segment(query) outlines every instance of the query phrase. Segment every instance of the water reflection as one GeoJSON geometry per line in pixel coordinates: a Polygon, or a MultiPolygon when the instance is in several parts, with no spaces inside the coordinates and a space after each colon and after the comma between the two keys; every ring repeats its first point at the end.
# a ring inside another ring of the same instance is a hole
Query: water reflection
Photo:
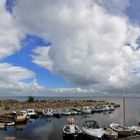
{"type": "MultiPolygon", "coordinates": [[[[26,123],[28,124],[21,124],[17,125],[14,127],[9,127],[8,126],[7,131],[3,130],[0,130],[0,139],[3,139],[4,136],[13,136],[17,137],[17,140],[36,140],[34,139],[43,140],[63,140],[62,133],[62,129],[66,122],[67,116],[64,116],[60,118],[45,117],[41,117],[33,120],[30,120],[26,123]]],[[[122,106],[120,108],[116,108],[115,111],[112,112],[96,113],[88,115],[77,115],[73,116],[76,120],[76,122],[80,127],[84,121],[89,119],[93,119],[99,122],[100,126],[103,127],[109,127],[110,123],[115,122],[121,124],[123,124],[123,114],[122,99],[119,98],[115,99],[114,100],[113,98],[108,100],[117,103],[118,103],[122,106]]],[[[140,120],[139,116],[140,114],[140,110],[139,106],[140,106],[139,98],[127,98],[126,101],[126,124],[130,126],[133,125],[137,125],[140,120]]],[[[138,138],[134,140],[139,140],[140,138],[138,138]]],[[[122,139],[125,140],[125,139],[126,138],[122,139]]],[[[86,139],[85,137],[84,140],[86,139]]]]}

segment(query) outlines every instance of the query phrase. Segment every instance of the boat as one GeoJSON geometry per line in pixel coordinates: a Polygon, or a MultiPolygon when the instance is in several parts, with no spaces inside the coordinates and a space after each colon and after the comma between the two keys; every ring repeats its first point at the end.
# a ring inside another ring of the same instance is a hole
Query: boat
{"type": "Polygon", "coordinates": [[[81,108],[81,112],[84,114],[91,114],[91,110],[90,107],[86,106],[82,106],[81,108]]]}
{"type": "Polygon", "coordinates": [[[60,111],[56,110],[54,110],[53,113],[53,117],[60,118],[62,116],[60,111]]]}
{"type": "Polygon", "coordinates": [[[104,137],[108,139],[112,139],[111,140],[113,139],[117,139],[118,137],[118,133],[110,128],[104,128],[104,137]]]}
{"type": "Polygon", "coordinates": [[[5,123],[0,122],[0,129],[5,129],[6,127],[5,123]]]}
{"type": "Polygon", "coordinates": [[[37,113],[35,113],[34,109],[27,109],[27,113],[30,117],[31,118],[37,118],[37,116],[38,118],[37,113]]]}
{"type": "Polygon", "coordinates": [[[60,113],[63,115],[68,116],[66,115],[71,115],[71,113],[69,109],[67,108],[63,109],[64,110],[60,113]]]}
{"type": "Polygon", "coordinates": [[[44,110],[43,109],[42,114],[46,116],[51,117],[53,116],[53,110],[50,108],[44,110]]]}
{"type": "Polygon", "coordinates": [[[138,135],[140,135],[140,126],[133,126],[132,125],[131,130],[138,135]]]}
{"type": "Polygon", "coordinates": [[[64,125],[63,130],[63,138],[69,138],[76,137],[80,137],[82,133],[82,131],[75,123],[75,119],[73,118],[69,118],[67,119],[67,123],[68,124],[64,125]]]}
{"type": "Polygon", "coordinates": [[[104,105],[103,107],[103,111],[110,111],[110,107],[108,105],[104,105]]]}
{"type": "Polygon", "coordinates": [[[82,112],[80,108],[72,108],[72,110],[77,111],[78,114],[81,114],[82,112]]]}
{"type": "Polygon", "coordinates": [[[26,110],[22,110],[19,112],[23,113],[23,114],[26,118],[27,119],[31,118],[30,117],[27,112],[26,110]]]}
{"type": "Polygon", "coordinates": [[[123,136],[130,136],[134,134],[134,132],[130,127],[126,127],[115,123],[111,123],[110,126],[110,128],[119,133],[118,134],[118,135],[123,136]]]}
{"type": "Polygon", "coordinates": [[[26,118],[23,113],[20,112],[16,114],[18,115],[15,117],[15,123],[21,123],[26,122],[26,118]]]}
{"type": "Polygon", "coordinates": [[[77,115],[79,113],[77,111],[70,109],[71,116],[72,115],[77,115]]]}
{"type": "Polygon", "coordinates": [[[15,122],[13,121],[8,121],[4,124],[7,126],[11,126],[15,125],[15,122]]]}
{"type": "Polygon", "coordinates": [[[97,121],[93,120],[87,120],[83,123],[82,128],[83,134],[87,135],[89,138],[95,139],[96,138],[101,139],[103,137],[104,133],[104,129],[99,127],[99,125],[97,121]]]}
{"type": "Polygon", "coordinates": [[[103,112],[103,108],[98,106],[94,107],[92,107],[91,113],[99,113],[103,112]]]}
{"type": "Polygon", "coordinates": [[[113,104],[110,105],[110,110],[113,111],[115,110],[115,108],[113,104]]]}
{"type": "MultiPolygon", "coordinates": [[[[134,130],[131,129],[131,127],[127,127],[125,126],[126,122],[126,118],[125,105],[125,92],[124,90],[123,101],[123,123],[125,124],[121,125],[116,123],[112,123],[110,124],[110,128],[119,133],[118,134],[118,135],[123,136],[131,136],[135,134],[134,130]]],[[[114,105],[113,106],[114,108],[114,105]]]]}
{"type": "Polygon", "coordinates": [[[7,118],[1,117],[0,122],[0,123],[4,123],[6,127],[7,126],[13,126],[15,123],[14,118],[7,118]]]}

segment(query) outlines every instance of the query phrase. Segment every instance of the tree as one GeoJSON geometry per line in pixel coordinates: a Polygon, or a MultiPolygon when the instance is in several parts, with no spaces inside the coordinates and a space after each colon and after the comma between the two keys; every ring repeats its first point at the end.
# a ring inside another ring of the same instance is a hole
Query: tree
{"type": "Polygon", "coordinates": [[[34,102],[35,101],[33,96],[29,96],[27,102],[34,102]]]}

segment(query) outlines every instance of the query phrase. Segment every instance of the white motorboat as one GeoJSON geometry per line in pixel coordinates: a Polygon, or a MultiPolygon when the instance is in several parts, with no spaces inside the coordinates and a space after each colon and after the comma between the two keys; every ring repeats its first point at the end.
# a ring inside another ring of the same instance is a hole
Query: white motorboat
{"type": "Polygon", "coordinates": [[[7,126],[11,126],[15,125],[15,122],[13,121],[8,121],[10,122],[6,122],[5,125],[7,126]]]}
{"type": "Polygon", "coordinates": [[[110,109],[111,111],[115,110],[115,108],[113,104],[110,105],[110,109]]]}
{"type": "Polygon", "coordinates": [[[71,115],[71,113],[69,109],[67,108],[63,109],[64,110],[60,113],[63,115],[67,115],[65,116],[70,115],[71,115]]]}
{"type": "Polygon", "coordinates": [[[103,111],[110,111],[110,107],[108,105],[104,105],[103,107],[103,111]]]}
{"type": "Polygon", "coordinates": [[[108,139],[112,139],[110,140],[114,139],[117,139],[118,137],[118,133],[110,128],[104,128],[104,136],[108,139]]]}
{"type": "Polygon", "coordinates": [[[79,113],[77,111],[70,109],[71,116],[72,115],[77,115],[79,113]]]}
{"type": "Polygon", "coordinates": [[[126,127],[115,123],[111,123],[113,124],[110,124],[110,128],[119,133],[118,134],[118,135],[123,136],[130,136],[134,134],[134,132],[130,127],[126,127]]]}
{"type": "Polygon", "coordinates": [[[95,138],[102,138],[104,134],[104,129],[99,127],[99,125],[96,121],[92,120],[87,120],[87,122],[86,120],[82,126],[82,129],[83,133],[87,135],[89,137],[94,139],[95,138]]]}
{"type": "Polygon", "coordinates": [[[92,107],[91,112],[92,113],[100,113],[104,111],[102,107],[98,106],[94,107],[92,107]]]}
{"type": "Polygon", "coordinates": [[[49,109],[46,109],[42,111],[43,115],[50,117],[54,116],[53,115],[53,110],[51,108],[47,108],[49,109]]]}
{"type": "Polygon", "coordinates": [[[61,111],[57,110],[53,110],[53,117],[59,118],[63,115],[61,115],[61,111]]]}
{"type": "Polygon", "coordinates": [[[37,113],[35,113],[34,109],[27,109],[27,113],[30,117],[31,118],[37,118],[37,113]]]}
{"type": "Polygon", "coordinates": [[[63,130],[63,137],[67,137],[71,138],[72,137],[76,137],[80,136],[81,133],[82,135],[82,131],[75,123],[75,119],[73,118],[69,118],[67,119],[67,123],[68,124],[64,125],[63,130]]]}
{"type": "Polygon", "coordinates": [[[139,135],[140,135],[140,126],[132,126],[131,129],[133,132],[139,135]]]}
{"type": "Polygon", "coordinates": [[[81,108],[81,112],[84,114],[91,114],[91,110],[90,107],[86,106],[82,106],[81,108]]]}

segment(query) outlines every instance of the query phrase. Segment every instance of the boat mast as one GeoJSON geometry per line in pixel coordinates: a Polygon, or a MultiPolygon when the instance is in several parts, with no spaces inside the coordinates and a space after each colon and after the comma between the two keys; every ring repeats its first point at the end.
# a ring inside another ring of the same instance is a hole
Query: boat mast
{"type": "Polygon", "coordinates": [[[123,122],[125,127],[126,120],[125,107],[125,91],[123,91],[123,111],[124,115],[123,113],[124,118],[122,119],[124,119],[123,122]]]}

